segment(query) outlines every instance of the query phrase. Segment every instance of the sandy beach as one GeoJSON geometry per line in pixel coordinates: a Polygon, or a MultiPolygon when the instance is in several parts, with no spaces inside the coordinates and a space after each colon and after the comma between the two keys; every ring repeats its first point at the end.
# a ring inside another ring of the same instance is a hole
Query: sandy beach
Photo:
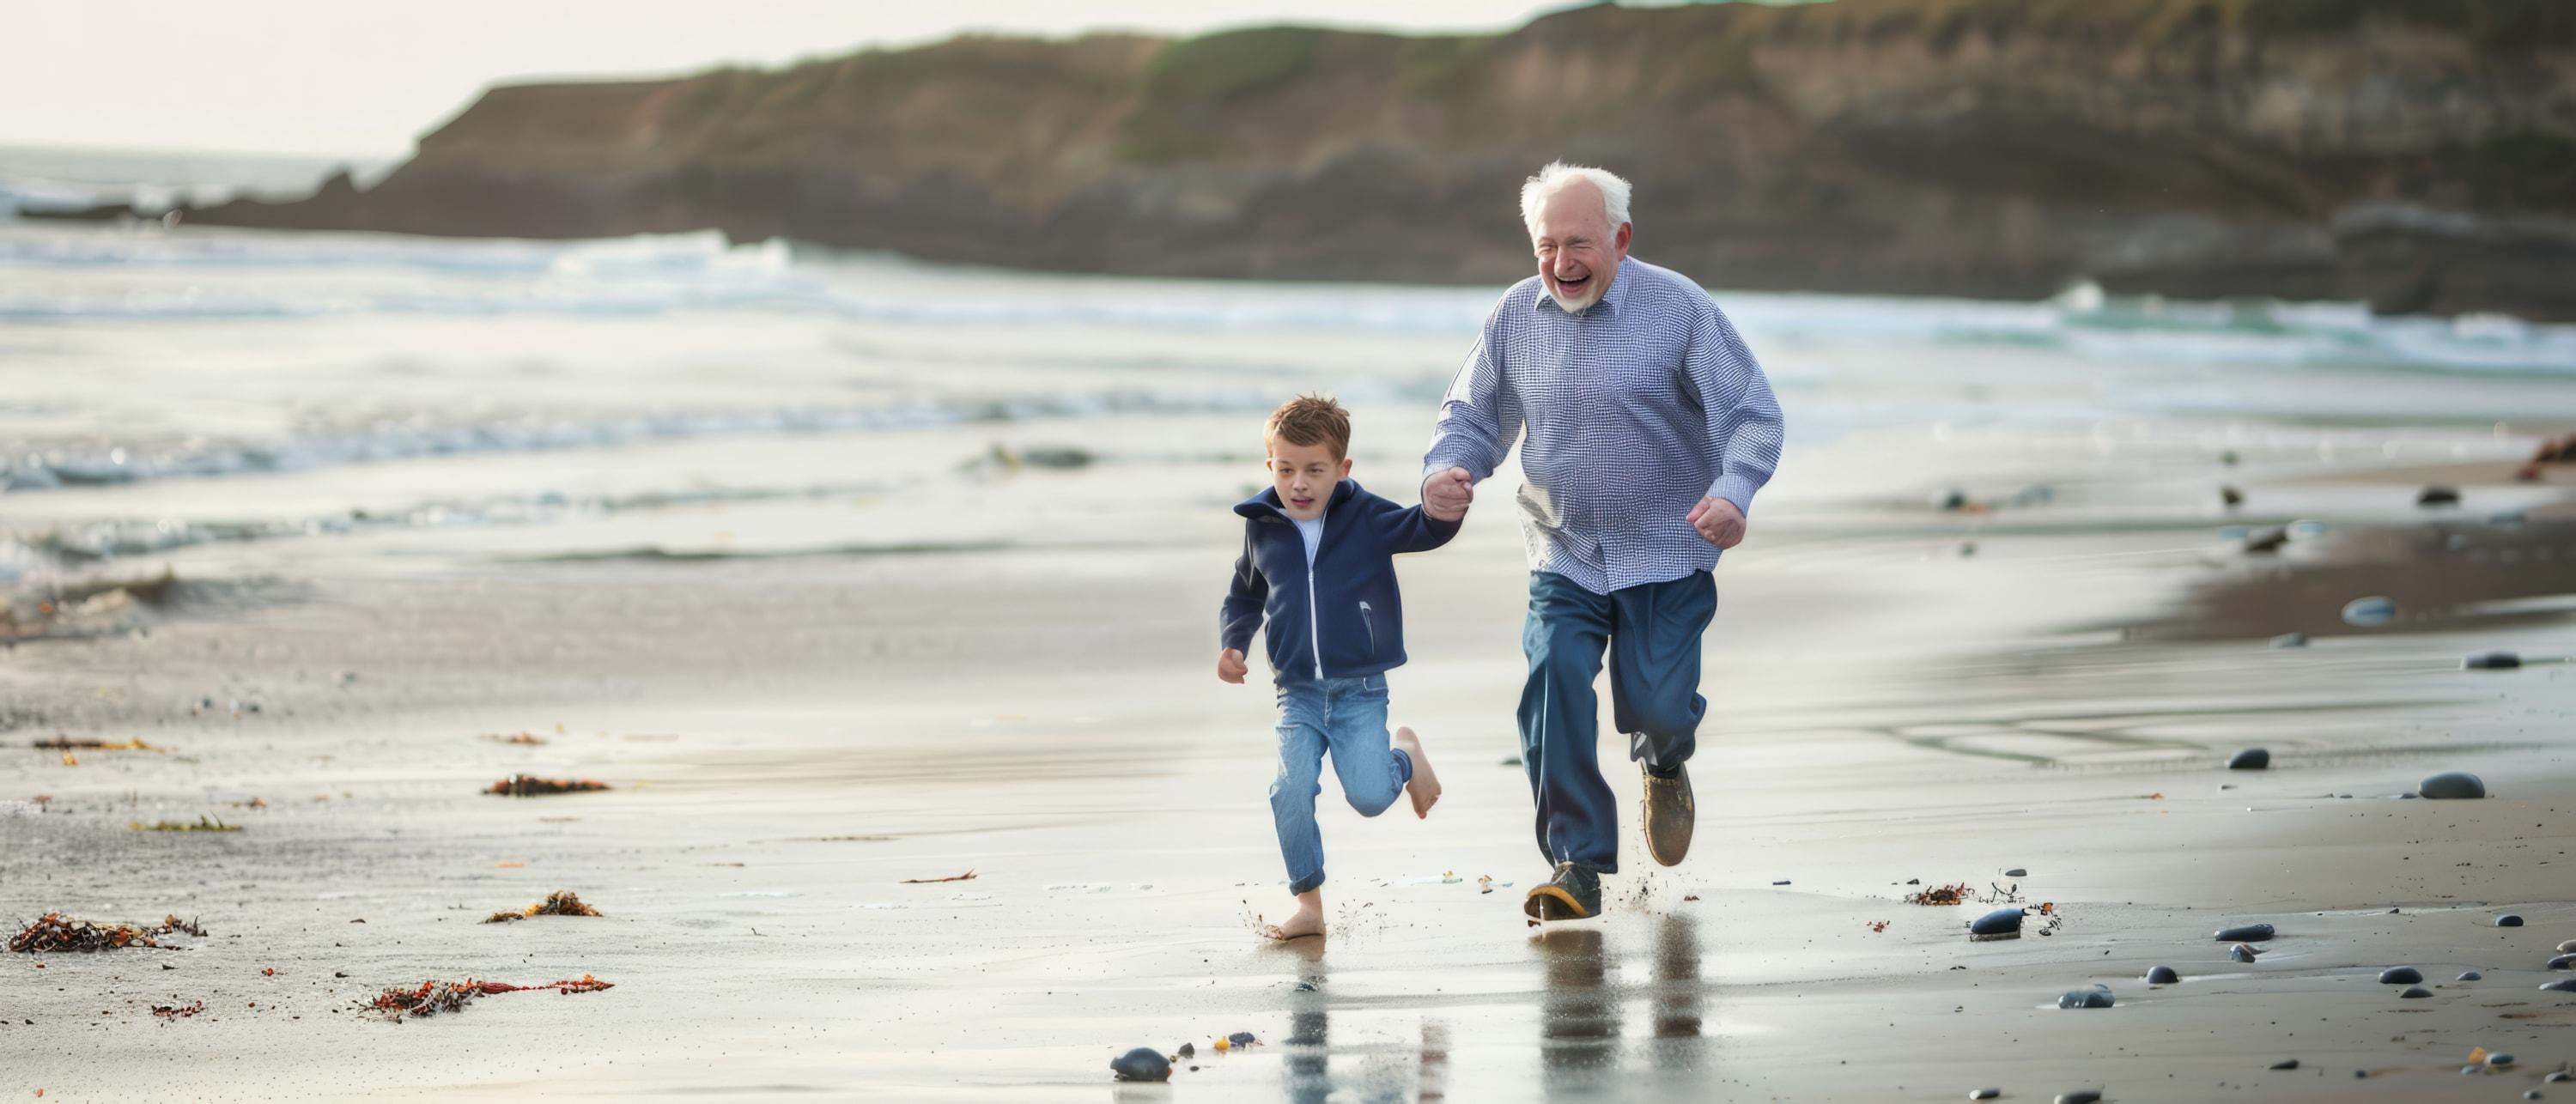
{"type": "MultiPolygon", "coordinates": [[[[581,350],[669,341],[685,401],[724,411],[1123,393],[1191,398],[775,433],[714,432],[29,490],[0,498],[22,561],[0,686],[0,896],[13,932],[43,916],[203,925],[152,950],[0,955],[0,1090],[51,1100],[624,1097],[1151,1101],[1954,1100],[1985,1086],[2024,1101],[2095,1087],[2116,1101],[2518,1099],[2576,1056],[2576,993],[2540,991],[2554,947],[2576,937],[2576,744],[2571,737],[2576,464],[2514,480],[2539,437],[2576,419],[2563,375],[2507,370],[2325,370],[2048,349],[1749,334],[1779,385],[1794,430],[1786,460],[1720,575],[1698,760],[1699,844],[1677,869],[1646,861],[1622,764],[1628,850],[1604,919],[1533,930],[1517,906],[1541,865],[1512,722],[1526,575],[1506,474],[1487,484],[1457,543],[1402,563],[1415,661],[1392,677],[1396,721],[1420,730],[1447,789],[1432,817],[1362,819],[1324,792],[1330,937],[1274,947],[1254,927],[1290,906],[1263,796],[1274,764],[1267,689],[1212,679],[1213,621],[1267,402],[1309,386],[1338,389],[1356,410],[1357,480],[1406,502],[1438,389],[1466,345],[1446,322],[1421,332],[1198,329],[1113,317],[990,327],[802,317],[639,333],[620,320],[415,321],[402,353],[355,355],[366,320],[170,321],[148,336],[179,396],[218,393],[217,338],[259,338],[311,411],[333,402],[331,363],[391,365],[364,382],[434,409],[499,348],[549,365],[518,371],[546,412],[640,401],[598,383],[581,350]],[[432,979],[539,984],[589,975],[613,989],[492,994],[453,1014],[388,1023],[363,1002],[432,979]],[[156,518],[208,536],[100,558],[72,552],[156,518]],[[1168,1085],[1113,1084],[1112,1056],[1193,1046],[1168,1085]],[[518,798],[481,792],[515,774],[605,781],[607,791],[518,798]],[[2018,940],[1970,941],[1965,923],[2007,901],[2036,908],[2018,940]],[[604,915],[478,923],[570,889],[604,915]],[[2484,800],[2402,799],[2440,771],[2481,775],[2484,800]],[[2243,964],[2212,933],[2259,921],[2279,933],[2243,964]],[[1958,882],[1989,901],[1922,907],[1906,895],[1958,882]],[[56,736],[146,743],[141,750],[31,748],[56,736]],[[2114,1007],[2061,1010],[2059,996],[2100,983],[2114,1007]],[[2384,623],[2348,623],[2345,602],[2392,598],[2384,623]],[[761,351],[720,373],[690,343],[761,351]],[[2376,981],[2389,966],[2416,966],[2430,997],[2376,981]],[[778,365],[825,348],[841,359],[801,377],[778,365]],[[2463,669],[2470,654],[2515,651],[2518,669],[2463,669]],[[239,832],[136,831],[208,817],[239,832]],[[2416,505],[2429,482],[2458,488],[2457,506],[2416,505]],[[2226,770],[2233,752],[2260,746],[2269,770],[2226,770]],[[2513,1062],[2463,1074],[2477,1048],[2513,1062]]],[[[134,330],[79,321],[11,330],[14,381],[133,353],[134,330]]],[[[126,416],[95,379],[54,406],[0,410],[34,447],[63,448],[126,416]]],[[[204,403],[257,437],[262,403],[204,403]]]]}

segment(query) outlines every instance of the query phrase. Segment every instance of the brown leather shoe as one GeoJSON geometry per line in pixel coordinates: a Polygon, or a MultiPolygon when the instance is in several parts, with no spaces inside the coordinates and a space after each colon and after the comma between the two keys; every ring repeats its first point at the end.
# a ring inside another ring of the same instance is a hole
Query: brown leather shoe
{"type": "Polygon", "coordinates": [[[1685,764],[1670,778],[1661,778],[1649,773],[1645,774],[1643,801],[1646,840],[1650,854],[1659,863],[1666,866],[1678,865],[1686,856],[1692,841],[1695,822],[1695,803],[1685,764]]]}

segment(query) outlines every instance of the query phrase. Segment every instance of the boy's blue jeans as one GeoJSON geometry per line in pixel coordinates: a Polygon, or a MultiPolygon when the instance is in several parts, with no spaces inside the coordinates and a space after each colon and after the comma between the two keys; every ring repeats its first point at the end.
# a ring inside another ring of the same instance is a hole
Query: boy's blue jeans
{"type": "Polygon", "coordinates": [[[1319,795],[1322,764],[1328,750],[1344,796],[1361,815],[1375,817],[1391,805],[1413,773],[1409,756],[1389,744],[1387,683],[1383,675],[1284,683],[1277,685],[1279,768],[1269,796],[1293,895],[1317,889],[1324,882],[1322,846],[1315,818],[1315,799],[1319,795]]]}

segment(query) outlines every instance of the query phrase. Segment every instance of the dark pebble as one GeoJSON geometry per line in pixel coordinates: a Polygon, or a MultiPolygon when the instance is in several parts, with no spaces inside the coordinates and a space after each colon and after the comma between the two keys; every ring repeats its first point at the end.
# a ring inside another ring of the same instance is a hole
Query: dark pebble
{"type": "Polygon", "coordinates": [[[2160,965],[2150,969],[2145,976],[2145,980],[2152,984],[2173,984],[2178,983],[2179,979],[2177,972],[2170,967],[2160,965]]]}
{"type": "Polygon", "coordinates": [[[1962,490],[1952,489],[1936,501],[1939,509],[1950,511],[1964,510],[1968,504],[1967,496],[1962,490]]]}
{"type": "Polygon", "coordinates": [[[2430,991],[2418,986],[2406,989],[2399,994],[2402,999],[2413,999],[2428,998],[2432,995],[2430,991]]]}
{"type": "Polygon", "coordinates": [[[1138,1047],[1111,1061],[1110,1066],[1118,1080],[1159,1082],[1169,1080],[1171,1065],[1164,1055],[1152,1048],[1138,1047]]]}
{"type": "Polygon", "coordinates": [[[2255,747],[2242,750],[2234,754],[2227,763],[2228,769],[2241,770],[2258,770],[2267,768],[2270,761],[2270,754],[2266,748],[2255,747]]]}
{"type": "Polygon", "coordinates": [[[2235,943],[2242,942],[2259,942],[2268,941],[2276,937],[2273,925],[2266,923],[2258,923],[2227,928],[2217,931],[2214,937],[2216,941],[2235,943]]]}
{"type": "Polygon", "coordinates": [[[2421,973],[2413,967],[2401,966],[2384,969],[2378,977],[2379,984],[2396,985],[2409,985],[2421,983],[2423,979],[2421,973]]]}
{"type": "Polygon", "coordinates": [[[2526,1090],[2523,1095],[2523,1099],[2530,1100],[2538,1100],[2543,1099],[2543,1094],[2538,1090],[2526,1090]]]}
{"type": "Polygon", "coordinates": [[[2257,953],[2255,949],[2248,944],[2238,943],[2230,948],[2229,957],[2234,961],[2245,963],[2251,963],[2256,961],[2257,953]]]}
{"type": "Polygon", "coordinates": [[[2369,627],[2386,624],[2396,618],[2398,611],[2394,601],[2381,595],[2352,600],[2341,609],[2340,616],[2344,622],[2359,627],[2369,627]]]}
{"type": "Polygon", "coordinates": [[[2102,1090],[2088,1089],[2059,1094],[2054,1098],[2055,1104],[2098,1104],[2103,1098],[2102,1090]]]}
{"type": "Polygon", "coordinates": [[[1970,931],[1972,935],[1993,935],[2019,932],[2024,913],[2018,908],[1996,909],[1971,922],[1970,931]]]}
{"type": "Polygon", "coordinates": [[[2563,970],[2576,969],[2576,955],[2560,955],[2549,960],[2545,968],[2551,970],[2563,970]]]}
{"type": "Polygon", "coordinates": [[[1193,1043],[1185,1042],[1179,1047],[1177,1052],[1180,1057],[1185,1058],[1195,1057],[1195,1048],[1193,1043]]]}
{"type": "Polygon", "coordinates": [[[1999,1098],[2002,1091],[1998,1088],[1982,1088],[1973,1090],[1967,1095],[1970,1100],[1987,1100],[1999,1098]]]}
{"type": "Polygon", "coordinates": [[[2419,792],[2422,797],[2430,799],[2469,799],[2484,798],[2487,793],[2482,781],[2476,775],[2464,772],[2445,772],[2425,778],[2419,785],[2419,792]]]}
{"type": "Polygon", "coordinates": [[[2482,980],[2482,975],[2479,971],[2471,970],[2460,973],[2455,980],[2462,981],[2473,981],[2482,980]]]}
{"type": "Polygon", "coordinates": [[[2566,978],[2552,981],[2539,986],[2540,991],[2558,991],[2576,993],[2576,978],[2566,978]]]}
{"type": "Polygon", "coordinates": [[[2273,527],[2254,531],[2244,539],[2243,548],[2247,553],[2264,554],[2277,552],[2289,539],[2285,528],[2273,527]]]}
{"type": "Polygon", "coordinates": [[[2012,868],[2005,872],[2005,877],[2019,878],[2028,876],[2026,868],[2012,868]]]}
{"type": "Polygon", "coordinates": [[[2523,918],[2515,914],[2503,914],[2495,918],[2494,925],[2498,927],[2519,927],[2524,926],[2523,918]]]}
{"type": "Polygon", "coordinates": [[[1257,1040],[1253,1033],[1246,1031],[1232,1033],[1227,1037],[1231,1046],[1245,1046],[1254,1044],[1257,1040]]]}
{"type": "Polygon", "coordinates": [[[2298,632],[2292,632],[2273,637],[2268,644],[2273,648],[2297,648],[2307,646],[2308,640],[2306,634],[2298,632]]]}
{"type": "Polygon", "coordinates": [[[2463,662],[2464,669],[2481,670],[2502,670],[2519,668],[2522,664],[2517,653],[2498,651],[2469,655],[2463,662]]]}
{"type": "Polygon", "coordinates": [[[2572,1074],[2566,1071],[2557,1071],[2551,1073],[2544,1078],[2544,1083],[2554,1083],[2565,1082],[2576,1078],[2576,1074],[2572,1074]]]}
{"type": "Polygon", "coordinates": [[[2301,1066],[2298,1059],[2286,1059],[2267,1067],[2272,1070],[2296,1070],[2301,1066]]]}
{"type": "Polygon", "coordinates": [[[2113,994],[2105,988],[2096,987],[2089,989],[2070,991],[2062,995],[2058,1006],[2062,1009],[2108,1008],[2114,1006],[2115,999],[2113,994]]]}
{"type": "Polygon", "coordinates": [[[2460,494],[2456,489],[2446,486],[2435,485],[2426,487],[2419,493],[2417,504],[2424,507],[2439,506],[2454,506],[2460,503],[2460,494]]]}
{"type": "Polygon", "coordinates": [[[2240,506],[2244,500],[2244,495],[2239,489],[2232,486],[2221,486],[2220,493],[2223,505],[2230,507],[2240,506]]]}
{"type": "Polygon", "coordinates": [[[2486,1063],[2491,1067],[2505,1067],[2513,1065],[2515,1061],[2515,1056],[2509,1053],[2494,1053],[2487,1056],[2486,1063]]]}
{"type": "Polygon", "coordinates": [[[1307,981],[1299,981],[1295,986],[1295,991],[1300,992],[1316,992],[1318,987],[1313,982],[1307,981]]]}

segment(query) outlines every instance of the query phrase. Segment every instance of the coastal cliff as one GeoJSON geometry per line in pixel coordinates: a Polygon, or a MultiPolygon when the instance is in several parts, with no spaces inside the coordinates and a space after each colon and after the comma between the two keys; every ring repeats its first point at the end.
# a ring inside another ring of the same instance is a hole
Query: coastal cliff
{"type": "Polygon", "coordinates": [[[2383,312],[2576,318],[2576,8],[2549,0],[2100,0],[1843,0],[1808,6],[1589,7],[1546,16],[1506,35],[1425,37],[1276,26],[1183,40],[1109,34],[1058,42],[970,36],[922,48],[863,52],[775,71],[725,70],[666,80],[498,87],[421,141],[415,157],[369,189],[339,177],[301,201],[229,203],[182,213],[200,224],[577,238],[703,229],[1018,268],[1177,276],[1503,282],[1530,269],[1515,203],[1519,179],[1554,157],[1610,166],[1636,182],[1637,252],[1717,287],[2040,298],[2085,279],[2117,292],[2360,300],[2383,312]]]}

